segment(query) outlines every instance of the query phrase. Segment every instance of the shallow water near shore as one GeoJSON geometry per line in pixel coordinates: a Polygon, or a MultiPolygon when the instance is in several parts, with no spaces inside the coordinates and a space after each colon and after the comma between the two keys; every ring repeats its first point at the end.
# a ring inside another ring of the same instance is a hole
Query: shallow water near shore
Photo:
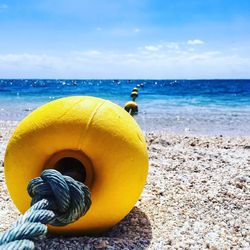
{"type": "Polygon", "coordinates": [[[135,118],[141,127],[145,132],[156,131],[165,131],[169,133],[180,134],[215,135],[250,135],[250,129],[247,127],[250,122],[250,80],[26,80],[0,80],[0,120],[19,121],[32,111],[43,104],[61,97],[73,95],[89,95],[107,99],[112,101],[123,107],[126,102],[130,99],[130,91],[139,84],[143,83],[145,85],[139,89],[139,96],[136,101],[139,107],[139,113],[135,118]]]}

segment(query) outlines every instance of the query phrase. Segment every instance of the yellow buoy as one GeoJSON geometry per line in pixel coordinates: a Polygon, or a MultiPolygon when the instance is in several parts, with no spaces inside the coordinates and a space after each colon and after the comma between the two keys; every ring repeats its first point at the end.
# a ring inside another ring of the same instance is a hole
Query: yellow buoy
{"type": "Polygon", "coordinates": [[[132,115],[136,114],[137,112],[138,114],[138,107],[137,103],[133,101],[130,101],[126,103],[124,107],[124,109],[132,115]]]}
{"type": "Polygon", "coordinates": [[[132,91],[130,96],[133,98],[139,97],[138,96],[138,92],[132,91]]]}
{"type": "Polygon", "coordinates": [[[136,88],[133,88],[132,92],[138,92],[138,88],[134,87],[136,88]]]}
{"type": "Polygon", "coordinates": [[[142,192],[146,180],[148,165],[148,157],[145,140],[142,132],[135,120],[122,108],[112,102],[92,97],[67,97],[49,103],[39,108],[26,117],[15,130],[8,144],[5,156],[5,176],[9,192],[18,209],[23,213],[30,207],[30,198],[26,190],[30,180],[40,175],[45,168],[56,168],[65,161],[72,161],[72,168],[76,162],[83,168],[85,174],[84,183],[91,189],[92,205],[86,215],[70,225],[62,227],[48,227],[52,232],[68,234],[96,233],[108,229],[125,217],[133,207],[142,192]]]}

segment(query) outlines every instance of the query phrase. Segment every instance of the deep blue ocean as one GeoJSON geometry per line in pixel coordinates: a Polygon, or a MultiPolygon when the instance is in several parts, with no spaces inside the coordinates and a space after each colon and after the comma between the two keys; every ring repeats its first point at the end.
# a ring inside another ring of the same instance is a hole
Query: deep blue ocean
{"type": "Polygon", "coordinates": [[[22,119],[29,113],[40,105],[65,96],[76,95],[83,95],[94,96],[108,99],[123,107],[126,102],[130,99],[130,91],[139,84],[143,83],[145,85],[139,89],[139,96],[136,101],[139,107],[139,113],[135,118],[138,122],[144,131],[164,131],[170,133],[214,135],[250,135],[250,80],[24,80],[8,80],[2,79],[0,82],[0,120],[13,120],[18,121],[22,119]]]}

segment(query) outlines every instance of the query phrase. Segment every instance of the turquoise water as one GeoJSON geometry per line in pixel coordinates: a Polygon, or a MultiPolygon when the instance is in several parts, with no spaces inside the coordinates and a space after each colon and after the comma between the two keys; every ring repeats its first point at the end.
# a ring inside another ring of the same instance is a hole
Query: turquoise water
{"type": "Polygon", "coordinates": [[[216,135],[250,135],[250,80],[130,80],[124,80],[120,81],[116,80],[27,80],[0,80],[0,120],[20,120],[37,107],[52,100],[66,96],[75,95],[89,95],[108,99],[122,106],[130,99],[130,91],[138,84],[144,83],[144,87],[139,89],[139,97],[136,99],[139,107],[139,113],[135,118],[138,122],[144,131],[165,131],[170,133],[216,135]]]}

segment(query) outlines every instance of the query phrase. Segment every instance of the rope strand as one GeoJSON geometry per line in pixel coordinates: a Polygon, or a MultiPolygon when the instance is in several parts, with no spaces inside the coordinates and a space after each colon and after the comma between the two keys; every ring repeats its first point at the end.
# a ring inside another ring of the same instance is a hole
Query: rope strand
{"type": "Polygon", "coordinates": [[[74,222],[86,213],[90,207],[91,203],[91,196],[88,187],[68,176],[63,175],[59,172],[53,169],[42,171],[41,177],[38,177],[31,180],[28,186],[28,192],[32,199],[31,206],[22,217],[20,217],[14,225],[8,230],[0,235],[0,250],[31,250],[35,248],[33,241],[34,240],[42,239],[47,233],[47,224],[55,226],[63,226],[74,222]]]}

